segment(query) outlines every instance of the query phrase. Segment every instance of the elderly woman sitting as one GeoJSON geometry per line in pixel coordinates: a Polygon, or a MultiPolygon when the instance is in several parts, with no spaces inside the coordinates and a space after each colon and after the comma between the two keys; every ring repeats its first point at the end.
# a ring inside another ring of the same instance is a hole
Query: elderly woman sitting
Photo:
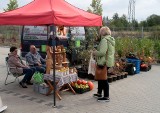
{"type": "Polygon", "coordinates": [[[36,69],[35,68],[31,68],[26,65],[22,64],[24,63],[22,62],[21,61],[18,55],[17,56],[17,51],[18,51],[16,47],[12,47],[11,46],[10,51],[8,62],[9,67],[15,67],[17,68],[10,69],[11,73],[14,73],[25,74],[25,75],[21,82],[19,83],[22,88],[27,88],[26,84],[28,85],[32,85],[34,84],[30,82],[31,79],[36,69]]]}

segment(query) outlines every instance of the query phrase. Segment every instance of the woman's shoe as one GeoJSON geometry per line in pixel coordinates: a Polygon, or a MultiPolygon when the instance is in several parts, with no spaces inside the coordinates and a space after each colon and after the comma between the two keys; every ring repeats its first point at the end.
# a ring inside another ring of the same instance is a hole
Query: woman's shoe
{"type": "Polygon", "coordinates": [[[93,97],[98,98],[102,97],[102,95],[100,94],[93,94],[93,97]]]}
{"type": "Polygon", "coordinates": [[[19,82],[20,86],[23,88],[27,88],[26,84],[22,82],[19,82]]]}
{"type": "Polygon", "coordinates": [[[100,102],[109,102],[110,100],[110,98],[106,97],[101,97],[103,98],[98,98],[97,101],[100,102]]]}

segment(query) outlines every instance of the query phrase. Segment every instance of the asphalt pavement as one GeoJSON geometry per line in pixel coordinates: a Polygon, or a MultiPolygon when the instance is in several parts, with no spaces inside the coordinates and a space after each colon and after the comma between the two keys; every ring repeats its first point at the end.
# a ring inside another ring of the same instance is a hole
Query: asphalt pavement
{"type": "MultiPolygon", "coordinates": [[[[2,113],[160,113],[160,77],[159,73],[160,73],[159,65],[153,65],[151,70],[148,72],[142,72],[139,74],[132,76],[128,76],[127,78],[110,83],[110,102],[101,103],[96,100],[92,95],[97,92],[97,82],[93,81],[95,86],[93,90],[89,92],[82,94],[77,94],[75,95],[70,92],[61,92],[62,100],[56,100],[57,106],[56,108],[53,108],[53,95],[47,96],[40,94],[37,93],[33,91],[33,86],[30,86],[26,89],[19,87],[18,82],[5,86],[4,82],[6,75],[7,69],[6,71],[5,58],[9,51],[9,47],[0,47],[0,96],[2,97],[3,103],[3,104],[8,106],[7,110],[2,113]]],[[[11,76],[10,75],[9,81],[13,80],[15,79],[11,76]]]]}

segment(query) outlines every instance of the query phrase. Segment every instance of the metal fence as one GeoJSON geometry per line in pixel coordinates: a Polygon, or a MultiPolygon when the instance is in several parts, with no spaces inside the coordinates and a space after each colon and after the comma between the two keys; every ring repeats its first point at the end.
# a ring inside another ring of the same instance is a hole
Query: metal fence
{"type": "MultiPolygon", "coordinates": [[[[112,36],[116,38],[119,37],[124,38],[122,37],[144,38],[144,37],[156,39],[160,39],[160,27],[144,27],[146,28],[142,27],[138,27],[133,29],[126,28],[128,27],[124,28],[114,27],[116,28],[110,28],[112,32],[112,36]]],[[[12,45],[14,44],[19,46],[20,42],[20,38],[22,27],[23,26],[0,26],[0,45],[12,45]]]]}
{"type": "Polygon", "coordinates": [[[142,38],[146,37],[149,38],[160,39],[160,28],[156,27],[155,28],[151,27],[144,27],[146,28],[142,27],[138,27],[133,29],[125,28],[110,28],[112,32],[112,36],[116,38],[117,37],[123,37],[121,38],[125,37],[129,37],[142,38]]]}

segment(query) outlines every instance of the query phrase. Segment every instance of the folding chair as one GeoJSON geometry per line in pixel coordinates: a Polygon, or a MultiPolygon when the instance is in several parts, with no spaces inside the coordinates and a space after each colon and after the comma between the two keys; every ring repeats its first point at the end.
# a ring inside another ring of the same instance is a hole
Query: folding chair
{"type": "Polygon", "coordinates": [[[17,67],[10,67],[8,64],[8,59],[10,58],[6,57],[5,59],[7,71],[7,75],[5,81],[5,83],[3,84],[7,85],[13,83],[18,79],[18,83],[19,82],[19,78],[17,78],[23,75],[23,74],[16,73],[12,73],[11,74],[10,69],[17,69],[17,67]],[[7,84],[7,80],[10,74],[11,75],[16,78],[15,79],[15,80],[11,82],[8,82],[7,84]]]}

